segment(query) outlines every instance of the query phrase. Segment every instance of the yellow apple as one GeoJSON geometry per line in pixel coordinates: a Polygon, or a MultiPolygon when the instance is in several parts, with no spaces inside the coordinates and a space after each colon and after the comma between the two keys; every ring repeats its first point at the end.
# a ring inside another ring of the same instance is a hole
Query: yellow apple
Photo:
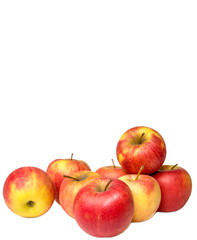
{"type": "Polygon", "coordinates": [[[37,217],[42,215],[49,210],[53,203],[55,196],[55,191],[53,183],[47,173],[40,169],[35,167],[23,167],[17,169],[10,174],[7,178],[4,184],[3,193],[4,198],[5,202],[10,210],[16,214],[23,217],[37,217]]]}
{"type": "Polygon", "coordinates": [[[130,174],[122,176],[119,179],[126,183],[129,187],[133,195],[134,205],[134,215],[132,221],[135,222],[141,222],[150,219],[155,213],[157,211],[160,204],[161,198],[161,192],[160,187],[157,181],[152,177],[148,175],[139,174],[142,169],[142,167],[138,174],[130,174]]]}

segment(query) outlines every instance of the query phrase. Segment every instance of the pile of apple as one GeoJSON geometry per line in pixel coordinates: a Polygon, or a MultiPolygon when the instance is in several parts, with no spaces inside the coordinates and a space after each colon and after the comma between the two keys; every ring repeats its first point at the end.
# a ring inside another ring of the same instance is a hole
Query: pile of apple
{"type": "Polygon", "coordinates": [[[176,211],[183,207],[189,198],[192,190],[192,183],[191,178],[187,171],[177,165],[163,165],[166,155],[166,145],[161,135],[156,131],[151,128],[145,127],[134,127],[125,132],[120,138],[117,145],[116,154],[121,167],[114,165],[100,168],[95,172],[92,171],[86,162],[73,159],[73,155],[68,159],[57,159],[51,162],[48,167],[46,172],[36,167],[23,167],[15,170],[8,176],[5,182],[3,191],[4,199],[8,207],[15,213],[23,217],[35,217],[40,216],[49,210],[53,203],[54,199],[58,202],[67,214],[75,219],[79,226],[88,234],[98,237],[110,237],[118,235],[122,232],[129,226],[131,222],[141,222],[151,218],[157,211],[166,212],[176,211]]]}

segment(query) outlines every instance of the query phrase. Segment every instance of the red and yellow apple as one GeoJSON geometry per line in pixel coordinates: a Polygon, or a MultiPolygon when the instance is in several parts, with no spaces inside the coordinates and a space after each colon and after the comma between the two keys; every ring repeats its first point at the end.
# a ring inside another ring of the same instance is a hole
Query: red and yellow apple
{"type": "Polygon", "coordinates": [[[118,178],[122,176],[127,174],[121,167],[117,166],[116,167],[112,158],[113,166],[107,166],[101,167],[95,171],[98,173],[103,177],[114,178],[112,179],[117,178],[118,178]]]}
{"type": "Polygon", "coordinates": [[[10,210],[16,214],[23,217],[37,217],[42,215],[48,211],[52,205],[54,200],[55,194],[54,184],[50,178],[47,173],[40,169],[35,167],[23,167],[17,169],[10,174],[7,178],[4,184],[3,190],[3,194],[5,202],[10,210]]]}
{"type": "Polygon", "coordinates": [[[102,178],[98,178],[91,181],[84,187],[80,190],[76,196],[74,203],[74,213],[75,219],[80,227],[87,233],[93,236],[98,237],[110,237],[115,236],[121,233],[129,226],[133,216],[134,207],[132,194],[128,186],[123,182],[117,179],[102,178]]]}
{"type": "Polygon", "coordinates": [[[161,202],[158,211],[163,212],[169,212],[176,211],[180,209],[185,205],[189,198],[191,194],[192,188],[192,181],[190,176],[188,172],[184,169],[176,165],[163,165],[157,172],[152,175],[158,182],[160,186],[161,190],[161,202]]]}
{"type": "Polygon", "coordinates": [[[141,222],[149,219],[155,214],[158,209],[161,199],[161,193],[159,185],[157,181],[152,177],[148,175],[146,175],[140,174],[142,167],[138,173],[138,174],[131,174],[125,175],[119,178],[121,180],[126,183],[129,187],[133,195],[134,207],[134,215],[132,221],[135,222],[141,222]]]}
{"type": "Polygon", "coordinates": [[[67,214],[74,218],[73,211],[73,206],[75,198],[79,190],[83,187],[92,179],[96,178],[101,177],[98,173],[85,170],[81,171],[79,171],[70,176],[64,176],[65,178],[62,183],[60,187],[59,197],[59,201],[61,206],[67,214]]]}
{"type": "Polygon", "coordinates": [[[139,126],[140,127],[135,127],[128,130],[121,136],[118,142],[116,150],[117,157],[120,164],[124,170],[128,173],[134,173],[134,174],[138,173],[139,169],[143,164],[144,168],[142,173],[146,174],[150,174],[158,170],[162,165],[165,159],[166,155],[166,146],[163,138],[158,132],[151,128],[147,127],[139,126]]]}
{"type": "Polygon", "coordinates": [[[87,163],[81,160],[77,160],[72,158],[73,156],[73,154],[72,154],[70,159],[57,159],[51,162],[48,167],[47,170],[48,175],[50,176],[55,186],[55,199],[59,204],[59,191],[61,184],[64,179],[63,175],[71,175],[77,171],[86,170],[90,171],[91,170],[87,163]]]}

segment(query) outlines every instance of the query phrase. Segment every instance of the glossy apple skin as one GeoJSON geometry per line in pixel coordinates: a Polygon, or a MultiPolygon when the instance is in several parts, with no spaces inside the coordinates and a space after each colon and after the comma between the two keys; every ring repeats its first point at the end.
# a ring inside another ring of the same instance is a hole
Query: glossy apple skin
{"type": "Polygon", "coordinates": [[[176,167],[172,170],[169,170],[174,166],[172,165],[163,165],[157,172],[152,175],[158,182],[160,186],[161,190],[161,194],[162,196],[160,205],[158,211],[163,212],[169,212],[176,211],[180,209],[185,205],[189,198],[191,194],[192,188],[192,181],[190,176],[188,172],[184,169],[180,167],[176,167]]]}
{"type": "Polygon", "coordinates": [[[136,180],[135,181],[137,174],[129,174],[118,178],[121,180],[125,182],[129,187],[132,192],[133,196],[134,204],[134,215],[132,221],[135,222],[140,222],[145,221],[151,218],[156,212],[157,211],[160,204],[161,198],[161,192],[160,187],[157,181],[152,177],[148,175],[139,175],[138,179],[136,180]]]}
{"type": "Polygon", "coordinates": [[[139,170],[142,165],[145,167],[142,171],[143,174],[150,174],[158,170],[162,165],[165,159],[166,155],[166,146],[163,138],[158,132],[151,128],[140,126],[139,127],[135,127],[128,130],[121,136],[118,142],[116,150],[117,158],[121,166],[127,173],[136,174],[139,170]]]}
{"type": "Polygon", "coordinates": [[[53,203],[55,196],[55,192],[54,185],[47,173],[40,169],[35,167],[23,167],[17,169],[11,173],[7,178],[4,184],[3,190],[3,194],[5,202],[10,210],[16,214],[23,217],[37,217],[42,215],[49,210],[53,203]],[[35,202],[33,206],[27,204],[31,202],[35,202]]]}
{"type": "Polygon", "coordinates": [[[71,159],[56,159],[50,163],[47,169],[47,172],[48,174],[51,178],[55,186],[55,199],[59,204],[59,192],[61,184],[64,179],[63,175],[71,175],[76,172],[78,171],[85,170],[91,171],[91,170],[88,164],[85,162],[81,160],[71,159]]]}
{"type": "Polygon", "coordinates": [[[102,167],[96,170],[96,172],[102,176],[102,177],[106,177],[116,179],[122,176],[127,174],[121,167],[117,166],[113,167],[115,166],[106,166],[102,167]]]}
{"type": "Polygon", "coordinates": [[[87,233],[93,236],[98,237],[110,237],[115,236],[121,233],[129,226],[133,216],[134,208],[133,199],[132,194],[128,186],[123,182],[117,179],[99,178],[92,181],[79,191],[75,199],[74,206],[74,213],[75,219],[80,227],[87,233]],[[107,188],[106,192],[104,190],[109,181],[111,181],[107,188]]]}
{"type": "Polygon", "coordinates": [[[101,177],[98,173],[84,170],[83,171],[79,171],[70,176],[79,180],[78,181],[70,178],[65,178],[62,183],[60,188],[59,197],[60,204],[61,206],[68,215],[74,218],[73,210],[73,206],[75,198],[79,190],[83,187],[91,180],[95,178],[101,177]]]}

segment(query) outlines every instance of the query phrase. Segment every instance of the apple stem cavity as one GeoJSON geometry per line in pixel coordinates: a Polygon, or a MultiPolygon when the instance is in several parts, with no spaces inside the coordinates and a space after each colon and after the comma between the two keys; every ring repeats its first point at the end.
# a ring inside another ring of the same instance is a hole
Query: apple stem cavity
{"type": "Polygon", "coordinates": [[[73,179],[71,180],[79,181],[79,179],[77,179],[77,178],[66,175],[62,175],[63,177],[73,179]]]}
{"type": "Polygon", "coordinates": [[[172,170],[179,164],[174,164],[176,165],[172,166],[170,170],[172,170]]]}
{"type": "Polygon", "coordinates": [[[143,164],[140,168],[140,169],[135,179],[135,181],[138,180],[140,174],[144,168],[144,166],[143,164]]]}
{"type": "Polygon", "coordinates": [[[144,132],[143,132],[139,140],[139,144],[142,144],[143,143],[142,139],[145,134],[144,132]]]}
{"type": "Polygon", "coordinates": [[[35,204],[35,202],[30,200],[31,201],[29,201],[26,203],[28,207],[33,207],[35,204]]]}
{"type": "Polygon", "coordinates": [[[107,189],[109,185],[112,181],[112,180],[111,178],[105,187],[103,192],[105,192],[107,189]]]}
{"type": "Polygon", "coordinates": [[[115,163],[114,165],[114,160],[112,158],[112,161],[114,169],[116,168],[115,163]]]}

